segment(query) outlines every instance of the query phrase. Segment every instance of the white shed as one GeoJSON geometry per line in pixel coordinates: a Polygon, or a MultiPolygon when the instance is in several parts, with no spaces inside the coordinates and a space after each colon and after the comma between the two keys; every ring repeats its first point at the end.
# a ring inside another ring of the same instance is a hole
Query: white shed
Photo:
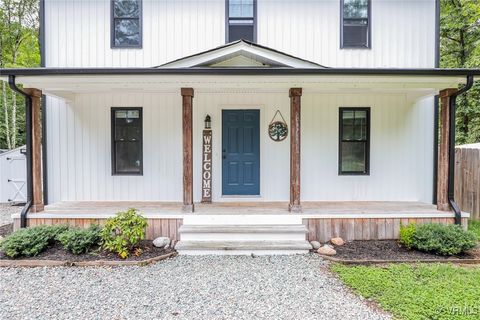
{"type": "Polygon", "coordinates": [[[0,203],[13,202],[17,203],[26,202],[26,196],[27,192],[26,183],[26,159],[25,155],[26,149],[24,146],[4,152],[0,154],[0,203]]]}

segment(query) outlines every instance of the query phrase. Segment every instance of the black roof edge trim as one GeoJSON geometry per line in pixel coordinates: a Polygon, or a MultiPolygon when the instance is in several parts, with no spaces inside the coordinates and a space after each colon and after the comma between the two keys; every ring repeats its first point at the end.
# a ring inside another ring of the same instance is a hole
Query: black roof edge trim
{"type": "Polygon", "coordinates": [[[14,68],[10,69],[0,69],[0,75],[6,76],[10,75],[23,76],[64,75],[147,75],[151,74],[168,75],[240,75],[407,75],[430,76],[480,76],[480,69],[451,69],[429,68],[422,69],[378,68],[330,68],[326,69],[304,68],[168,68],[164,69],[148,68],[14,68]]]}

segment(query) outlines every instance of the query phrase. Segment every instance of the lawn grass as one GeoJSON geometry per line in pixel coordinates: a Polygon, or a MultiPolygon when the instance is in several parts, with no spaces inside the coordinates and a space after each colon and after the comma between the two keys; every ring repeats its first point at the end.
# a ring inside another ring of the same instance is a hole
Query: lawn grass
{"type": "Polygon", "coordinates": [[[335,264],[330,268],[337,274],[343,282],[363,297],[374,300],[385,310],[393,314],[395,318],[404,319],[480,319],[480,267],[471,266],[463,267],[444,264],[419,264],[415,265],[399,264],[384,266],[347,266],[335,264]]]}
{"type": "Polygon", "coordinates": [[[480,240],[480,221],[473,220],[469,220],[468,225],[468,229],[476,234],[478,239],[480,240]]]}

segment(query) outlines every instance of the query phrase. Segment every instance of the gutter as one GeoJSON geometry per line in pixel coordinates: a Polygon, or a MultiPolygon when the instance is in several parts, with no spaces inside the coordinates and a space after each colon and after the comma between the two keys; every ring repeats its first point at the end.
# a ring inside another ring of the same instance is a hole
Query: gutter
{"type": "Polygon", "coordinates": [[[456,125],[455,121],[456,111],[456,97],[466,92],[472,88],[474,81],[473,76],[469,75],[467,77],[467,81],[466,86],[454,93],[450,96],[449,103],[449,150],[448,161],[449,165],[448,178],[448,200],[455,214],[455,224],[461,224],[461,210],[458,205],[455,201],[454,194],[454,184],[455,162],[455,135],[456,125]]]}
{"type": "MultiPolygon", "coordinates": [[[[48,175],[47,142],[47,107],[46,96],[42,94],[41,105],[42,119],[42,162],[43,184],[43,191],[44,205],[47,205],[49,197],[48,194],[48,175]]],[[[40,66],[45,67],[46,56],[45,53],[46,48],[45,47],[45,0],[40,0],[39,9],[39,18],[40,22],[39,31],[40,58],[41,59],[40,66]]]]}
{"type": "Polygon", "coordinates": [[[267,68],[171,68],[52,68],[48,67],[46,68],[12,68],[0,69],[0,76],[6,76],[10,75],[23,76],[72,75],[72,76],[87,75],[98,75],[102,76],[109,75],[235,75],[275,75],[280,76],[303,75],[348,75],[353,76],[357,75],[374,76],[384,75],[389,76],[457,76],[462,77],[470,75],[480,77],[480,69],[458,69],[420,68],[412,69],[390,68],[267,68]]]}
{"type": "Polygon", "coordinates": [[[9,86],[12,90],[25,97],[25,102],[26,126],[26,145],[27,153],[26,151],[27,171],[27,201],[25,205],[20,214],[20,227],[24,229],[27,225],[27,214],[31,207],[33,202],[33,183],[32,178],[33,174],[32,156],[33,152],[32,139],[32,98],[26,93],[17,87],[14,75],[10,75],[8,80],[9,86]]]}

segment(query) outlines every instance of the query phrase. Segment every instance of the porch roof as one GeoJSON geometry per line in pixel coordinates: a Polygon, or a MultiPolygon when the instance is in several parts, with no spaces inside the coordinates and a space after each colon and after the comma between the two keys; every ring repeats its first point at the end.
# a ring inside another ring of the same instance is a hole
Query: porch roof
{"type": "Polygon", "coordinates": [[[354,68],[284,68],[280,67],[260,68],[250,68],[228,67],[222,68],[200,67],[190,68],[44,68],[22,69],[0,69],[0,79],[7,81],[9,76],[15,76],[15,81],[25,87],[38,88],[46,94],[70,100],[74,94],[79,93],[126,91],[139,92],[176,92],[182,87],[192,87],[198,92],[253,91],[251,92],[274,91],[284,91],[294,87],[302,87],[304,92],[347,93],[407,93],[414,99],[438,94],[439,90],[447,88],[455,88],[465,83],[467,76],[473,76],[476,80],[480,79],[480,69],[420,69],[354,68]]]}

